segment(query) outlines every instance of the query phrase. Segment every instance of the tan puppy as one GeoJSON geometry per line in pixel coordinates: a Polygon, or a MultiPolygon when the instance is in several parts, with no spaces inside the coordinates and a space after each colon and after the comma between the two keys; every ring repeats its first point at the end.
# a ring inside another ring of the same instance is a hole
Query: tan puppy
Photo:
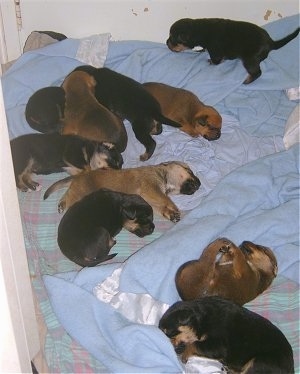
{"type": "Polygon", "coordinates": [[[100,142],[106,141],[115,144],[120,153],[124,151],[127,145],[127,133],[122,120],[101,104],[97,100],[94,95],[95,91],[96,81],[90,74],[82,71],[74,71],[67,76],[62,85],[65,92],[66,102],[65,101],[64,117],[62,121],[62,134],[75,134],[88,139],[100,142]]]}
{"type": "Polygon", "coordinates": [[[187,164],[181,162],[173,161],[154,165],[119,170],[116,172],[112,169],[92,171],[84,173],[80,175],[64,179],[55,183],[45,192],[44,199],[46,199],[50,194],[59,189],[65,187],[70,187],[61,199],[59,205],[59,211],[61,212],[67,209],[88,194],[102,188],[104,188],[123,193],[140,195],[146,202],[152,206],[153,210],[159,213],[164,217],[174,222],[180,221],[180,213],[177,207],[168,196],[170,194],[183,194],[190,195],[200,188],[200,181],[193,173],[187,164]]]}
{"type": "Polygon", "coordinates": [[[222,118],[219,113],[211,106],[207,106],[200,101],[197,96],[190,91],[183,89],[170,86],[162,83],[149,82],[143,84],[146,90],[153,95],[160,104],[163,115],[181,124],[183,126],[179,129],[194,137],[201,136],[208,140],[217,140],[221,135],[222,118]]]}
{"type": "Polygon", "coordinates": [[[270,285],[277,274],[277,261],[271,249],[253,243],[245,240],[239,247],[226,238],[219,238],[206,247],[198,260],[190,261],[182,265],[178,270],[175,277],[176,285],[180,297],[184,300],[194,300],[206,296],[215,295],[229,299],[240,305],[242,305],[253,299],[265,290],[270,285]]]}

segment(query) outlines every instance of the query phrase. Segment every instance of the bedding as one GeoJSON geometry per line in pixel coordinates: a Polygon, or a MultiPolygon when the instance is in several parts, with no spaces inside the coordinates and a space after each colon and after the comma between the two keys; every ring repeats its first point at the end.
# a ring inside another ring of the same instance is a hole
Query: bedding
{"type": "MultiPolygon", "coordinates": [[[[23,54],[2,77],[2,83],[10,138],[35,131],[26,123],[24,112],[29,97],[40,87],[60,85],[66,75],[76,67],[85,63],[108,67],[142,82],[156,81],[191,90],[207,105],[213,105],[223,117],[222,135],[219,140],[210,142],[202,138],[191,138],[177,129],[165,126],[162,134],[154,137],[158,144],[154,154],[145,164],[155,164],[163,161],[180,160],[188,163],[201,182],[201,187],[194,195],[171,197],[183,212],[183,219],[177,225],[155,216],[156,229],[152,235],[141,238],[122,230],[113,249],[118,255],[113,260],[94,268],[81,268],[64,257],[59,250],[56,240],[57,229],[60,218],[57,208],[60,191],[43,201],[44,190],[56,180],[65,177],[64,173],[36,177],[43,189],[33,193],[18,193],[30,274],[37,302],[37,310],[46,327],[43,344],[43,352],[49,372],[158,372],[192,372],[192,364],[196,365],[198,372],[216,372],[220,369],[217,363],[194,362],[185,367],[179,362],[169,341],[156,327],[158,319],[166,307],[178,299],[174,281],[175,272],[183,262],[198,257],[202,249],[217,236],[226,236],[237,243],[247,239],[274,249],[279,265],[279,273],[271,287],[246,306],[268,318],[284,331],[294,350],[297,370],[299,371],[299,179],[299,143],[285,148],[284,138],[287,119],[298,104],[297,100],[290,100],[285,90],[299,86],[298,76],[299,64],[297,48],[298,38],[272,54],[261,64],[263,76],[249,86],[242,85],[246,74],[239,60],[228,61],[215,67],[207,64],[207,54],[188,51],[178,54],[172,52],[163,44],[144,41],[113,41],[108,33],[81,39],[67,39],[23,54]]],[[[133,135],[130,124],[125,123],[129,138],[128,146],[123,154],[124,168],[141,165],[139,155],[143,150],[133,135]]],[[[275,39],[297,28],[299,19],[298,15],[267,24],[266,28],[275,39]]]]}

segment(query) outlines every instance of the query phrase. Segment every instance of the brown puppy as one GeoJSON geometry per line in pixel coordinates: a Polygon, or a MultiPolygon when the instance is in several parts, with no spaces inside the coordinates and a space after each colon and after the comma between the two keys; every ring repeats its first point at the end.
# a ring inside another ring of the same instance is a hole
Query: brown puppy
{"type": "Polygon", "coordinates": [[[220,296],[231,300],[240,305],[242,305],[253,299],[265,290],[271,283],[277,274],[277,261],[271,249],[253,243],[245,240],[239,247],[225,238],[219,238],[206,247],[198,260],[190,261],[180,266],[176,274],[175,279],[177,289],[180,296],[183,300],[194,300],[205,296],[214,295],[220,296]]]}
{"type": "Polygon", "coordinates": [[[240,59],[248,73],[248,76],[243,84],[249,84],[258,78],[262,73],[260,67],[260,62],[267,58],[270,51],[279,49],[296,37],[299,32],[299,27],[292,33],[281,39],[276,41],[272,40],[266,30],[252,23],[219,18],[213,18],[193,19],[185,18],[177,21],[170,27],[170,34],[167,43],[168,47],[173,51],[178,52],[199,46],[207,50],[210,56],[210,62],[213,64],[218,64],[227,59],[240,59]]]}
{"type": "Polygon", "coordinates": [[[211,106],[207,106],[199,100],[197,96],[190,91],[183,89],[173,87],[162,83],[148,82],[143,84],[144,88],[153,95],[155,99],[159,102],[163,115],[181,124],[181,130],[193,137],[201,136],[208,140],[217,140],[221,135],[222,118],[219,113],[211,106]]]}
{"type": "Polygon", "coordinates": [[[180,221],[180,213],[177,207],[168,196],[170,194],[183,194],[190,195],[200,188],[200,181],[193,173],[187,164],[181,162],[173,161],[154,165],[120,170],[116,173],[113,169],[87,172],[70,178],[66,178],[53,184],[44,194],[44,200],[52,193],[57,190],[64,187],[70,187],[61,199],[59,205],[59,211],[61,212],[68,208],[88,194],[101,188],[104,188],[123,193],[140,195],[146,202],[152,206],[153,210],[159,213],[164,217],[174,222],[180,221]]]}
{"type": "Polygon", "coordinates": [[[62,134],[75,134],[91,140],[95,140],[100,142],[105,141],[115,144],[120,153],[124,151],[127,145],[127,133],[124,125],[121,119],[97,101],[95,95],[96,80],[89,74],[82,71],[74,71],[67,76],[62,85],[65,92],[65,103],[64,116],[62,122],[62,134]]]}

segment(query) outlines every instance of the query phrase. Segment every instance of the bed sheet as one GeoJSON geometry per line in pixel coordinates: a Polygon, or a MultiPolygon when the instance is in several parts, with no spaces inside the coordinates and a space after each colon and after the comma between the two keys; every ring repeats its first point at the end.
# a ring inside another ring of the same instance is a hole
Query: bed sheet
{"type": "MultiPolygon", "coordinates": [[[[39,192],[19,194],[20,208],[32,282],[47,329],[44,349],[50,372],[68,372],[147,371],[139,362],[133,362],[136,345],[132,343],[129,362],[125,363],[128,351],[111,351],[123,341],[118,332],[114,338],[111,328],[119,330],[125,339],[130,330],[138,336],[147,337],[147,343],[142,340],[141,354],[148,358],[148,371],[157,372],[166,364],[171,371],[183,370],[169,345],[153,327],[129,323],[126,317],[94,296],[92,289],[121,267],[120,290],[125,293],[132,292],[145,293],[168,304],[177,297],[171,277],[177,265],[192,256],[198,257],[201,244],[205,246],[212,237],[227,231],[229,223],[222,214],[222,209],[236,209],[230,222],[232,229],[228,231],[232,240],[244,240],[243,229],[256,221],[247,210],[259,199],[261,218],[259,226],[251,227],[249,240],[262,239],[262,244],[276,248],[279,257],[280,275],[267,293],[268,297],[262,296],[251,305],[276,322],[277,318],[297,351],[297,318],[298,309],[297,258],[299,244],[295,237],[295,225],[298,221],[295,183],[292,188],[286,174],[276,179],[272,172],[279,172],[276,162],[267,161],[275,167],[269,168],[261,160],[283,159],[293,168],[292,155],[299,155],[294,147],[289,153],[284,151],[283,137],[286,120],[297,104],[287,98],[284,90],[299,85],[298,40],[293,41],[280,50],[272,52],[267,60],[262,63],[263,76],[249,86],[242,85],[246,72],[239,61],[228,61],[218,66],[210,66],[207,62],[208,55],[189,51],[178,54],[172,53],[164,44],[138,41],[112,41],[106,33],[79,40],[69,39],[23,54],[2,77],[2,81],[10,138],[33,131],[26,122],[24,114],[25,105],[35,90],[50,85],[60,85],[66,75],[77,66],[95,61],[141,82],[158,81],[192,90],[207,104],[214,105],[220,112],[223,118],[222,136],[219,140],[211,142],[201,138],[193,139],[176,129],[165,126],[162,134],[155,137],[157,145],[154,155],[145,164],[150,164],[177,159],[187,162],[201,181],[201,188],[192,196],[171,197],[183,212],[183,220],[177,225],[155,216],[155,234],[141,239],[123,230],[117,237],[117,243],[113,250],[119,254],[111,262],[93,269],[81,269],[63,256],[57,247],[56,236],[60,216],[57,212],[57,203],[62,193],[58,192],[45,201],[41,200],[45,189],[64,174],[36,177],[44,188],[39,192]],[[269,196],[282,196],[278,202],[278,214],[274,229],[265,227],[273,220],[268,215],[271,211],[265,204],[275,202],[269,196]],[[243,195],[244,210],[250,214],[241,231],[239,226],[240,204],[236,204],[236,194],[243,195]],[[171,272],[157,285],[148,285],[158,265],[171,272]],[[205,206],[209,214],[213,199],[220,202],[216,211],[217,223],[226,225],[218,228],[214,219],[205,217],[205,206]],[[82,46],[93,43],[101,46],[100,53],[92,48],[89,54],[82,53],[82,46]],[[201,221],[213,231],[199,229],[195,223],[201,221]],[[174,250],[177,262],[164,263],[174,250]],[[82,337],[79,327],[90,331],[90,338],[82,337]],[[238,180],[229,188],[227,184],[233,174],[238,180]],[[69,327],[74,313],[82,318],[69,327]],[[192,248],[186,237],[199,243],[199,247],[192,248]],[[251,174],[252,178],[247,178],[249,163],[254,165],[251,174]],[[74,292],[86,300],[86,304],[74,297],[74,292]],[[105,323],[105,340],[101,328],[108,319],[112,324],[105,323]],[[78,305],[87,307],[82,313],[78,313],[78,305]],[[161,357],[166,354],[169,360],[164,364],[161,357]],[[159,366],[152,367],[154,356],[159,366]],[[44,275],[49,294],[45,292],[44,275]],[[260,173],[261,169],[268,172],[265,176],[260,173]],[[150,262],[148,256],[154,251],[150,262]]],[[[130,125],[126,123],[130,143],[124,153],[124,167],[139,166],[142,147],[135,139],[130,125]]],[[[271,34],[279,38],[298,27],[298,15],[266,25],[271,34]]],[[[289,168],[281,164],[284,172],[289,168]]]]}

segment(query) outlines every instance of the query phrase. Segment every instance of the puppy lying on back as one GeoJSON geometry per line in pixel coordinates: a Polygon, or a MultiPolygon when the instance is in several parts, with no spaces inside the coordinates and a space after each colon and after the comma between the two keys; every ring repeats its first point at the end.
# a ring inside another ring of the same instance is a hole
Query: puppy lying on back
{"type": "Polygon", "coordinates": [[[60,188],[69,187],[61,199],[58,208],[60,212],[64,211],[88,194],[101,188],[106,188],[115,191],[131,194],[138,194],[148,203],[152,206],[153,210],[175,223],[180,220],[180,213],[177,207],[168,196],[170,194],[183,194],[190,195],[200,188],[200,182],[186,163],[174,161],[154,165],[124,169],[118,171],[110,169],[93,171],[59,181],[50,186],[44,195],[44,200],[52,193],[60,188]]]}
{"type": "Polygon", "coordinates": [[[46,87],[36,91],[29,99],[25,109],[25,116],[28,123],[32,128],[40,132],[45,133],[61,132],[61,120],[63,116],[65,103],[65,93],[62,87],[46,87]]]}
{"type": "Polygon", "coordinates": [[[185,301],[177,302],[168,309],[162,317],[159,323],[159,327],[169,338],[177,353],[181,355],[181,360],[186,363],[190,356],[200,356],[218,360],[228,369],[228,373],[253,374],[290,374],[294,373],[294,367],[293,352],[291,346],[284,335],[278,328],[265,318],[251,311],[228,300],[215,296],[209,296],[193,301],[185,301]]]}
{"type": "Polygon", "coordinates": [[[217,140],[221,135],[222,119],[220,115],[213,107],[204,105],[195,94],[187,90],[176,88],[162,83],[148,82],[143,84],[146,90],[152,94],[160,104],[162,112],[165,116],[181,124],[181,130],[193,137],[201,136],[208,140],[217,140]]]}
{"type": "Polygon", "coordinates": [[[54,134],[28,134],[20,136],[10,141],[12,156],[17,187],[23,191],[32,190],[36,190],[40,185],[32,179],[32,174],[47,174],[61,172],[65,171],[72,175],[78,174],[81,170],[104,168],[121,168],[123,163],[122,155],[118,152],[113,144],[105,142],[101,143],[89,140],[73,135],[63,135],[52,133],[54,134]]]}
{"type": "Polygon", "coordinates": [[[175,279],[177,289],[180,296],[183,300],[194,300],[205,296],[214,295],[220,296],[233,301],[238,304],[243,305],[256,297],[266,289],[268,288],[277,274],[277,261],[271,249],[253,243],[245,240],[239,247],[226,238],[219,238],[207,246],[203,251],[199,259],[187,262],[180,266],[176,274],[175,279]]]}
{"type": "Polygon", "coordinates": [[[140,156],[140,160],[144,161],[150,158],[155,150],[156,144],[151,135],[156,135],[162,133],[162,124],[169,125],[175,127],[180,127],[180,124],[166,117],[162,114],[160,106],[156,99],[149,93],[145,89],[140,83],[126,76],[107,68],[95,68],[91,66],[80,66],[74,71],[85,71],[94,77],[97,83],[95,94],[99,102],[108,108],[117,115],[123,119],[127,119],[131,123],[135,136],[146,148],[145,153],[140,156]]]}
{"type": "Polygon", "coordinates": [[[218,64],[227,59],[240,59],[248,73],[248,76],[244,82],[246,85],[257,79],[261,75],[260,62],[267,58],[270,51],[279,49],[296,37],[299,32],[299,27],[292,33],[281,39],[276,41],[272,40],[266,30],[252,23],[219,18],[193,19],[185,18],[177,21],[170,27],[170,34],[167,43],[168,47],[173,51],[179,52],[186,49],[192,49],[199,46],[207,50],[210,56],[211,63],[218,64]]]}
{"type": "Polygon", "coordinates": [[[76,134],[91,140],[95,140],[101,142],[105,141],[115,144],[118,150],[122,152],[126,149],[127,143],[127,133],[124,125],[121,119],[110,111],[106,107],[99,103],[95,96],[96,81],[91,75],[81,71],[74,71],[67,76],[62,85],[65,92],[65,98],[66,98],[64,114],[62,122],[62,134],[76,134]]]}
{"type": "Polygon", "coordinates": [[[143,200],[140,196],[136,195],[125,194],[104,189],[101,189],[86,196],[70,208],[61,219],[58,229],[58,243],[62,253],[72,261],[81,266],[95,266],[101,262],[106,261],[114,257],[116,253],[109,255],[109,251],[116,242],[114,238],[123,228],[131,232],[140,237],[151,234],[154,230],[153,217],[153,211],[150,205],[143,200]]]}

